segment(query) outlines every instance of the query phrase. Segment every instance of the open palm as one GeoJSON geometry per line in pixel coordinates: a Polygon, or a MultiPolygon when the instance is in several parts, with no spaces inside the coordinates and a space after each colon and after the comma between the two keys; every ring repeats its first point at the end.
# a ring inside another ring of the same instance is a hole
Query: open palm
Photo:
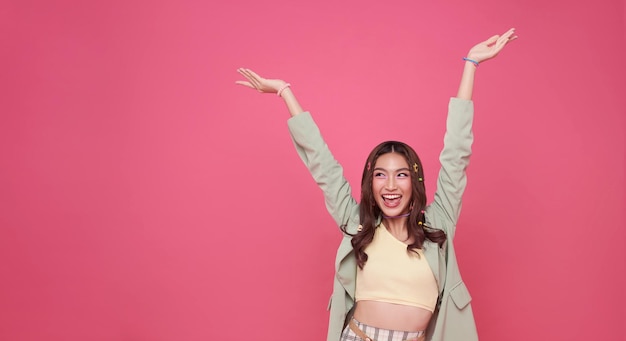
{"type": "Polygon", "coordinates": [[[237,71],[248,80],[246,81],[236,81],[236,84],[242,85],[256,90],[263,93],[277,93],[278,90],[286,84],[284,81],[276,79],[266,79],[261,77],[250,69],[241,68],[237,70],[237,71]]]}
{"type": "Polygon", "coordinates": [[[471,48],[467,57],[478,62],[482,62],[490,59],[496,56],[506,45],[508,43],[518,38],[515,34],[515,30],[516,29],[512,28],[505,33],[501,35],[495,35],[485,41],[478,44],[471,48]]]}

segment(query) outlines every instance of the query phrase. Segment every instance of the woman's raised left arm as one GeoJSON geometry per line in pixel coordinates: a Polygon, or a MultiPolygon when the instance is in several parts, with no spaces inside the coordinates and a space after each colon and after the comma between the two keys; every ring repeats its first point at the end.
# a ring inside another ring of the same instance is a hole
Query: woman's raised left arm
{"type": "Polygon", "coordinates": [[[471,48],[465,60],[466,60],[462,76],[457,95],[456,97],[462,99],[471,100],[472,98],[475,71],[479,64],[493,58],[510,42],[517,39],[514,28],[508,29],[508,31],[501,35],[495,35],[471,48]]]}
{"type": "Polygon", "coordinates": [[[446,128],[446,133],[444,137],[444,147],[440,155],[441,167],[438,178],[434,201],[428,209],[431,223],[435,227],[444,229],[450,238],[454,236],[456,224],[460,213],[463,194],[467,185],[466,171],[472,151],[473,136],[472,127],[474,110],[472,96],[474,77],[478,64],[494,57],[502,50],[507,43],[517,38],[513,28],[500,36],[496,35],[472,47],[467,56],[457,96],[450,99],[446,128]]]}

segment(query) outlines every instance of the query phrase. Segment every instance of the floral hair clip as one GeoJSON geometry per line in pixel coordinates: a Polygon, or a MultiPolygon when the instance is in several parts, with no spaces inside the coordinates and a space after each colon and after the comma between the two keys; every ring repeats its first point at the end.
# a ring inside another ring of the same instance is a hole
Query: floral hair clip
{"type": "Polygon", "coordinates": [[[413,168],[415,173],[419,173],[418,172],[419,167],[418,167],[417,163],[414,163],[413,168]]]}

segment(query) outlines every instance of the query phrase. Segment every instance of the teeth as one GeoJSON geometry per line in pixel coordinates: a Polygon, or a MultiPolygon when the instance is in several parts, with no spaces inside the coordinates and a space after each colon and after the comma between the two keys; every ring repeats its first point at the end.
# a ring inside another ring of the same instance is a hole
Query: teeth
{"type": "Polygon", "coordinates": [[[396,199],[402,197],[398,194],[394,195],[383,195],[383,198],[393,200],[391,199],[396,199]]]}

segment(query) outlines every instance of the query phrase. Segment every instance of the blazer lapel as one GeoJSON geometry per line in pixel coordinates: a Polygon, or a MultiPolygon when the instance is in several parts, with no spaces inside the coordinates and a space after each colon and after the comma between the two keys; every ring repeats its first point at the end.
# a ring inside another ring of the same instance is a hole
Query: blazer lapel
{"type": "Polygon", "coordinates": [[[438,285],[440,295],[443,291],[445,280],[445,260],[443,256],[443,250],[439,248],[438,244],[432,242],[428,240],[424,240],[424,254],[429,265],[433,273],[438,285]]]}
{"type": "Polygon", "coordinates": [[[337,279],[341,284],[349,295],[354,299],[355,294],[356,272],[357,265],[353,250],[351,243],[351,237],[345,235],[337,252],[336,263],[336,273],[337,279]]]}

